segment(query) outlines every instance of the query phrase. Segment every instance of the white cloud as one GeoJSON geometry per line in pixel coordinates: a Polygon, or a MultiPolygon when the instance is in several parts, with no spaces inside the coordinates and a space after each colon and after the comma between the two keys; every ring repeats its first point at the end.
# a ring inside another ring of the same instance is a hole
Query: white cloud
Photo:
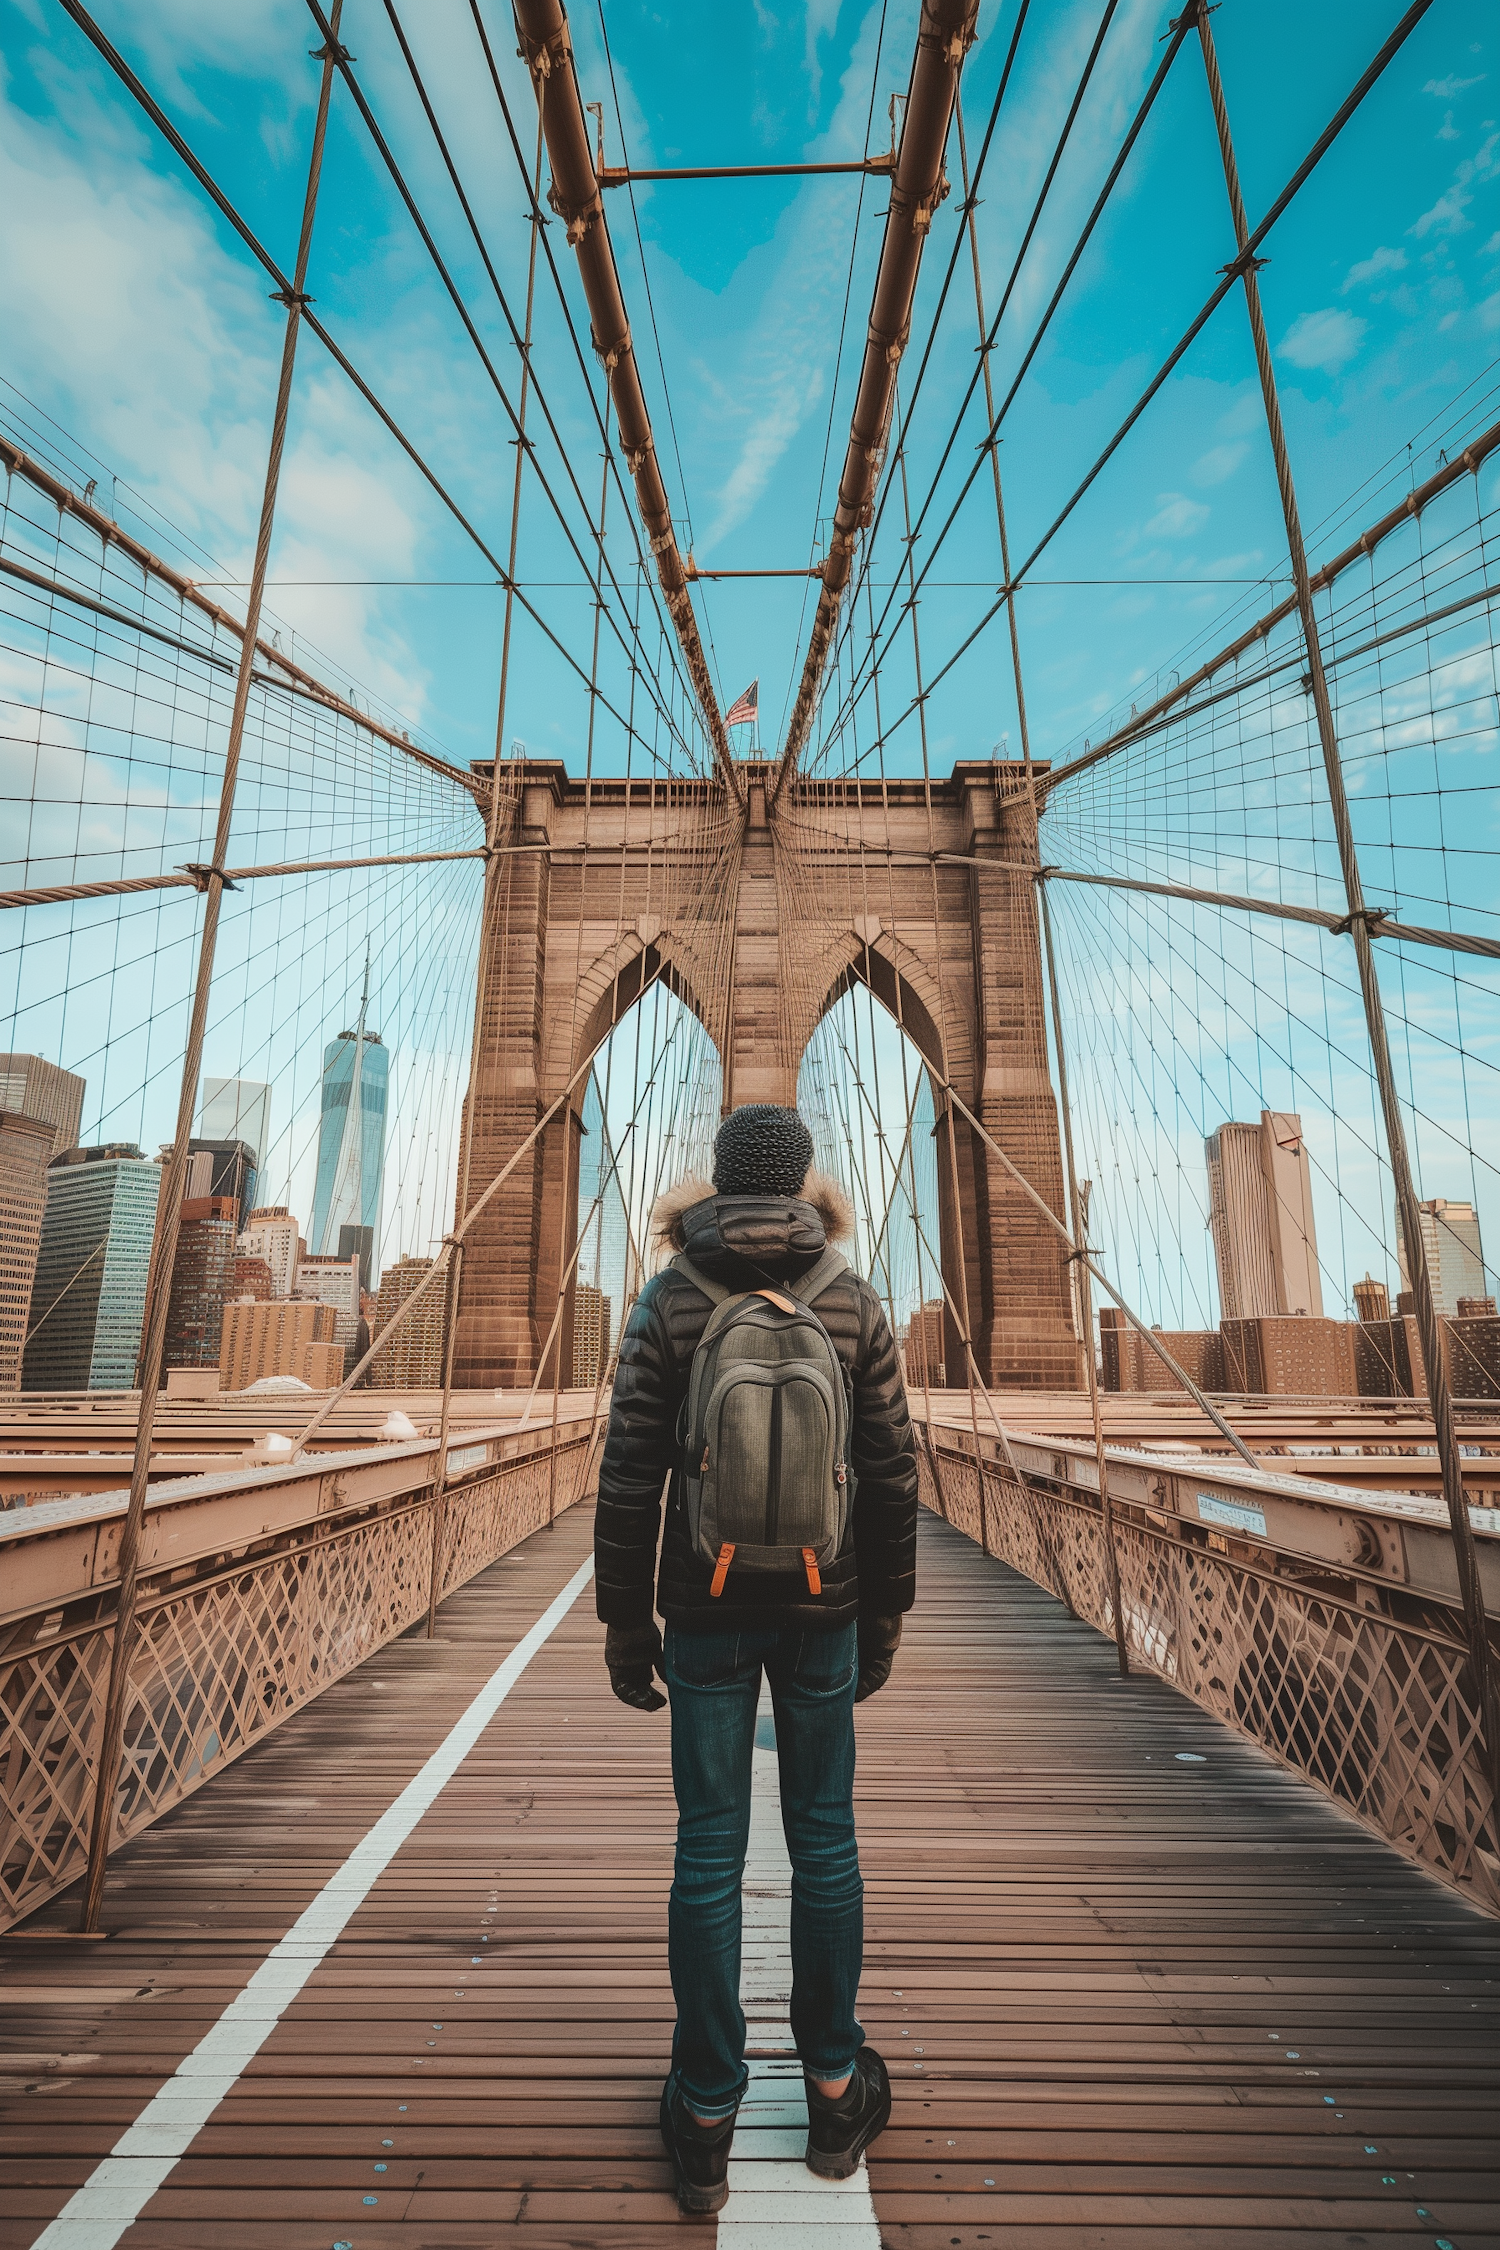
{"type": "Polygon", "coordinates": [[[1179,493],[1157,494],[1157,512],[1143,527],[1146,537],[1174,538],[1191,535],[1207,524],[1211,512],[1208,506],[1179,493]]]}
{"type": "Polygon", "coordinates": [[[822,68],[819,53],[819,42],[831,37],[836,29],[841,0],[807,0],[805,32],[805,61],[808,95],[807,115],[810,119],[815,118],[821,94],[822,68]]]}
{"type": "MultiPolygon", "coordinates": [[[[82,74],[66,88],[70,135],[40,124],[0,94],[0,204],[8,218],[7,256],[0,263],[0,325],[7,337],[7,374],[116,467],[167,519],[218,557],[228,577],[246,578],[259,507],[280,343],[280,318],[253,272],[225,255],[191,189],[140,161],[146,145],[130,118],[95,104],[95,90],[82,74]]],[[[414,576],[418,528],[372,457],[369,415],[341,380],[331,380],[311,338],[304,336],[271,576],[310,580],[414,576]]],[[[376,589],[271,596],[298,632],[327,638],[346,679],[376,687],[412,721],[421,717],[421,672],[382,618],[376,589]]]]}
{"type": "Polygon", "coordinates": [[[1461,78],[1451,74],[1443,79],[1431,79],[1423,86],[1423,91],[1443,101],[1451,101],[1459,94],[1471,87],[1482,82],[1486,74],[1479,74],[1473,77],[1461,78]]]}
{"type": "Polygon", "coordinates": [[[1295,366],[1335,373],[1355,357],[1368,326],[1366,321],[1350,313],[1329,307],[1301,314],[1287,331],[1278,347],[1279,355],[1295,366]]]}
{"type": "Polygon", "coordinates": [[[1472,191],[1460,184],[1445,192],[1428,210],[1421,214],[1408,231],[1420,240],[1432,234],[1443,236],[1461,232],[1473,223],[1463,215],[1472,198],[1472,191]]]}
{"type": "Polygon", "coordinates": [[[1453,141],[1461,137],[1458,129],[1454,124],[1452,111],[1447,111],[1444,116],[1443,122],[1438,129],[1435,137],[1441,140],[1453,141]]]}
{"type": "Polygon", "coordinates": [[[1488,331],[1500,330],[1500,292],[1495,292],[1481,302],[1477,309],[1481,325],[1488,331]]]}
{"type": "Polygon", "coordinates": [[[1211,447],[1194,464],[1192,472],[1194,482],[1201,486],[1213,486],[1226,480],[1236,471],[1249,449],[1244,439],[1211,447]]]}
{"type": "Polygon", "coordinates": [[[1351,267],[1342,286],[1343,293],[1372,281],[1385,274],[1405,270],[1408,264],[1407,254],[1402,248],[1379,245],[1369,256],[1351,267]]]}

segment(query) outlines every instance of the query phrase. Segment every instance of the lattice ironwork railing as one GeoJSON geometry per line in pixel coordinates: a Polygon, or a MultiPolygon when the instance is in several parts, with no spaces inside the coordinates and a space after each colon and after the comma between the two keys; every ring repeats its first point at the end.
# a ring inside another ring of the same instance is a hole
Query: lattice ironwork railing
{"type": "MultiPolygon", "coordinates": [[[[1323,1789],[1390,1841],[1492,1912],[1500,1912],[1500,1850],[1493,1799],[1486,1779],[1471,1671],[1456,1612],[1450,1630],[1395,1615],[1389,1595],[1368,1585],[1350,1599],[1274,1567],[1197,1543],[1129,1508],[1117,1512],[1115,1532],[1127,1645],[1132,1662],[1153,1671],[1323,1789]]],[[[938,1494],[929,1447],[920,1448],[923,1501],[978,1544],[1069,1603],[1080,1618],[1113,1636],[1101,1512],[1095,1496],[1028,1476],[1021,1485],[999,1463],[984,1460],[982,1500],[973,1452],[937,1442],[938,1494]]]]}
{"type": "MultiPolygon", "coordinates": [[[[113,1840],[116,1846],[136,1834],[426,1612],[433,1545],[432,1508],[423,1485],[391,1502],[289,1529],[251,1558],[174,1585],[171,1572],[143,1589],[126,1714],[113,1840]]],[[[0,1929],[67,1887],[85,1866],[96,1747],[113,1640],[110,1617],[69,1621],[55,1613],[39,1620],[35,1634],[14,1634],[0,1664],[0,1929]]],[[[592,1447],[584,1434],[549,1450],[497,1463],[448,1489],[439,1543],[439,1596],[452,1591],[584,1495],[592,1447]]]]}

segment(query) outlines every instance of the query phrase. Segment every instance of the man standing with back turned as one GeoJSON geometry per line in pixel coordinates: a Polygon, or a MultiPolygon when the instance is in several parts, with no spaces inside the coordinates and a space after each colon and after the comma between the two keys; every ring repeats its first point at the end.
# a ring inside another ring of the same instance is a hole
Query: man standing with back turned
{"type": "Polygon", "coordinates": [[[913,1594],[918,1468],[895,1345],[875,1293],[831,1245],[852,1231],[852,1211],[839,1185],[811,1169],[812,1138],[796,1110],[755,1103],[733,1111],[716,1136],[713,1184],[691,1179],[661,1199],[652,1218],[657,1243],[678,1253],[643,1289],[622,1336],[599,1486],[595,1541],[597,1601],[613,1693],[642,1712],[661,1709],[656,1673],[670,1694],[672,1770],[679,1813],[668,1953],[678,2015],[660,2122],[683,2210],[711,2213],[726,2201],[729,2148],[747,2079],[740,2000],[741,1886],[748,1837],[756,1707],[763,1670],[773,1698],[783,1820],[792,1868],[790,2018],[807,2085],[809,2168],[827,2179],[849,2178],[890,2114],[889,2074],[854,2017],[863,1945],[862,1892],[853,1815],[854,1705],[886,1684],[913,1594]],[[670,1472],[656,1603],[666,1621],[665,1647],[653,1619],[653,1591],[663,1486],[670,1472]]]}

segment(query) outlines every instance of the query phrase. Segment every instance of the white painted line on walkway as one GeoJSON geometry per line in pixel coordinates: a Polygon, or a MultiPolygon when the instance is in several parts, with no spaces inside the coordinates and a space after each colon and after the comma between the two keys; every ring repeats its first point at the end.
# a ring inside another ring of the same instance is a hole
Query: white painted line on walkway
{"type": "MultiPolygon", "coordinates": [[[[744,1884],[744,1916],[740,1997],[747,2021],[750,2081],[739,2115],[729,2163],[729,2197],[718,2218],[718,2250],[882,2250],[864,2163],[849,2182],[822,2181],[806,2168],[807,2112],[802,2075],[789,2024],[790,1972],[789,1929],[791,1874],[782,1827],[775,1749],[754,1750],[751,1819],[744,1884]]],[[[761,1720],[769,1722],[771,1709],[768,1691],[762,1687],[761,1720]]]]}
{"type": "Polygon", "coordinates": [[[34,2250],[113,2250],[233,2087],[401,1847],[478,1741],[528,1664],[561,1622],[593,1575],[591,1557],[508,1655],[416,1775],[360,1842],[199,2043],[35,2243],[34,2250]]]}

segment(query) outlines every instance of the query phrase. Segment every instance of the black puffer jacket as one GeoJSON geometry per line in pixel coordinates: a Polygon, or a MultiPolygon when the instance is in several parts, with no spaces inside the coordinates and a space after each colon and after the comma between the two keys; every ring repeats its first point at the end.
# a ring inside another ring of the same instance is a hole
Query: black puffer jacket
{"type": "MultiPolygon", "coordinates": [[[[745,1575],[716,1601],[709,1594],[710,1566],[693,1552],[677,1494],[676,1428],[696,1348],[713,1308],[707,1297],[671,1266],[644,1287],[622,1336],[599,1483],[595,1538],[597,1610],[606,1624],[629,1626],[650,1622],[664,1481],[672,1473],[655,1606],[680,1630],[736,1630],[772,1623],[838,1627],[865,1615],[894,1617],[914,1602],[917,1472],[914,1442],[895,1345],[876,1294],[865,1279],[847,1272],[818,1297],[815,1307],[853,1384],[850,1465],[856,1482],[849,1534],[813,1598],[801,1573],[745,1575]]],[[[836,1184],[814,1174],[802,1198],[716,1196],[707,1183],[691,1181],[658,1204],[653,1226],[706,1276],[730,1288],[748,1289],[805,1275],[849,1224],[848,1205],[836,1184]]]]}

